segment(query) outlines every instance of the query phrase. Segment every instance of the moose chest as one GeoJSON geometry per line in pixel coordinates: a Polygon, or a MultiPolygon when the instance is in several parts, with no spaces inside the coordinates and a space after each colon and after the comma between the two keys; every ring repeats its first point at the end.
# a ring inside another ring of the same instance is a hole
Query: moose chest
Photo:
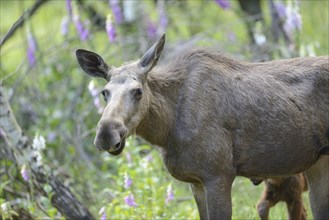
{"type": "Polygon", "coordinates": [[[210,151],[211,148],[206,148],[203,141],[197,136],[199,135],[194,135],[185,129],[179,132],[175,131],[175,135],[171,136],[167,146],[161,149],[162,153],[163,160],[166,167],[172,176],[179,180],[190,183],[201,182],[206,177],[212,173],[217,172],[216,166],[218,168],[216,161],[214,161],[214,156],[215,152],[210,151]],[[185,136],[188,132],[189,135],[185,136]]]}
{"type": "MultiPolygon", "coordinates": [[[[170,174],[175,178],[181,181],[190,183],[199,182],[200,182],[200,176],[197,169],[195,168],[195,164],[193,164],[193,159],[188,156],[181,153],[179,153],[175,150],[167,150],[163,149],[162,152],[163,160],[166,167],[170,174]]],[[[171,146],[174,147],[176,146],[171,146]]]]}

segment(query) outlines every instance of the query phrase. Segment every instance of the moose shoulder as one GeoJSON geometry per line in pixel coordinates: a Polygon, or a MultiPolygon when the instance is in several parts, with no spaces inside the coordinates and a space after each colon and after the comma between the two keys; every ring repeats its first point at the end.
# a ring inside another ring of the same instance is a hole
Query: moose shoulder
{"type": "Polygon", "coordinates": [[[105,150],[114,155],[120,154],[124,148],[126,136],[136,133],[151,143],[159,146],[163,153],[164,162],[169,171],[175,178],[190,183],[196,200],[201,219],[231,219],[231,188],[234,178],[238,175],[249,177],[272,177],[290,175],[306,171],[310,187],[311,206],[315,219],[329,218],[329,156],[329,73],[329,57],[300,58],[262,63],[246,63],[234,60],[218,52],[207,49],[198,49],[186,51],[167,63],[158,62],[165,43],[165,35],[158,42],[151,47],[139,61],[130,62],[118,67],[108,66],[100,56],[92,52],[79,49],[76,53],[80,66],[88,75],[105,78],[107,82],[102,93],[107,103],[96,130],[95,145],[100,149],[105,150]]]}

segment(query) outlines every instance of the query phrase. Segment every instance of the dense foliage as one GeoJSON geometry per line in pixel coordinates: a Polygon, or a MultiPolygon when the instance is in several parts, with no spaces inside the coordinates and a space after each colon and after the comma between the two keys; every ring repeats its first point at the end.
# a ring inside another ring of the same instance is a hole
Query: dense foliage
{"type": "MultiPolygon", "coordinates": [[[[188,185],[175,180],[167,173],[157,149],[134,137],[129,138],[123,155],[116,157],[97,151],[92,142],[95,134],[95,127],[105,104],[98,94],[105,82],[86,77],[76,62],[75,49],[82,48],[94,51],[103,56],[109,64],[117,66],[126,61],[139,58],[154,41],[166,31],[167,41],[164,58],[168,57],[176,51],[196,46],[208,46],[217,48],[239,59],[248,60],[262,60],[263,55],[272,59],[284,58],[294,56],[327,55],[329,46],[328,21],[329,1],[313,0],[274,1],[275,6],[290,42],[282,37],[275,42],[270,31],[271,21],[269,2],[262,0],[263,21],[253,23],[253,41],[248,35],[247,26],[252,17],[241,10],[238,1],[221,0],[211,1],[152,1],[96,0],[92,1],[80,0],[51,0],[44,3],[1,47],[1,82],[6,91],[18,122],[28,136],[35,139],[35,144],[45,141],[45,149],[40,149],[40,161],[48,166],[51,171],[63,181],[98,219],[159,219],[194,219],[198,217],[197,209],[188,185]]],[[[10,212],[9,204],[25,208],[37,218],[60,218],[61,214],[51,205],[49,199],[40,195],[25,182],[30,181],[28,167],[24,164],[18,164],[1,157],[0,194],[1,213],[5,218],[10,212]]],[[[255,206],[263,187],[254,187],[248,179],[237,178],[233,187],[233,218],[237,219],[258,218],[255,206]]],[[[0,37],[4,37],[10,28],[23,12],[34,5],[36,1],[8,1],[0,1],[1,27],[0,37]]],[[[273,218],[286,218],[286,208],[282,205],[270,213],[273,218]]],[[[308,203],[308,214],[311,215],[308,203]]]]}

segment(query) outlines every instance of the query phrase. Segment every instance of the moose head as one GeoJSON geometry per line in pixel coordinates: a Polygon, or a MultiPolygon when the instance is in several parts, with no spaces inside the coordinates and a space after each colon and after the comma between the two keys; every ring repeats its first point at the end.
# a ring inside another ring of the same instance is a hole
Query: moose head
{"type": "Polygon", "coordinates": [[[100,77],[105,79],[107,83],[101,93],[107,103],[96,129],[96,135],[94,143],[98,149],[107,151],[113,155],[119,155],[125,147],[125,138],[134,133],[136,129],[147,113],[149,105],[149,90],[147,82],[147,78],[148,74],[157,63],[164,47],[165,41],[165,33],[138,61],[128,63],[118,67],[110,66],[106,64],[101,56],[93,52],[81,49],[76,50],[76,57],[82,69],[89,75],[93,77],[100,77]]]}

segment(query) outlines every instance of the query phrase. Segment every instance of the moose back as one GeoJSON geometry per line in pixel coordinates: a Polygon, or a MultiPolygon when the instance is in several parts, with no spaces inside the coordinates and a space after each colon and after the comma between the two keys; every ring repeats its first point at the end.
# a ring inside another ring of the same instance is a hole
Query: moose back
{"type": "Polygon", "coordinates": [[[100,56],[92,52],[80,49],[76,51],[78,61],[83,70],[91,76],[104,78],[107,82],[102,92],[107,103],[96,129],[95,145],[99,149],[107,151],[114,156],[120,154],[125,146],[125,141],[128,136],[135,133],[151,143],[160,147],[166,167],[175,178],[190,183],[199,211],[200,219],[230,219],[232,215],[231,189],[234,178],[238,175],[253,178],[264,178],[290,175],[305,171],[309,182],[311,205],[314,219],[329,219],[329,74],[329,56],[319,57],[299,58],[259,63],[245,63],[230,58],[218,52],[207,49],[197,49],[185,51],[172,60],[158,64],[165,42],[165,35],[144,54],[140,60],[126,63],[118,67],[107,65],[100,56]]]}

